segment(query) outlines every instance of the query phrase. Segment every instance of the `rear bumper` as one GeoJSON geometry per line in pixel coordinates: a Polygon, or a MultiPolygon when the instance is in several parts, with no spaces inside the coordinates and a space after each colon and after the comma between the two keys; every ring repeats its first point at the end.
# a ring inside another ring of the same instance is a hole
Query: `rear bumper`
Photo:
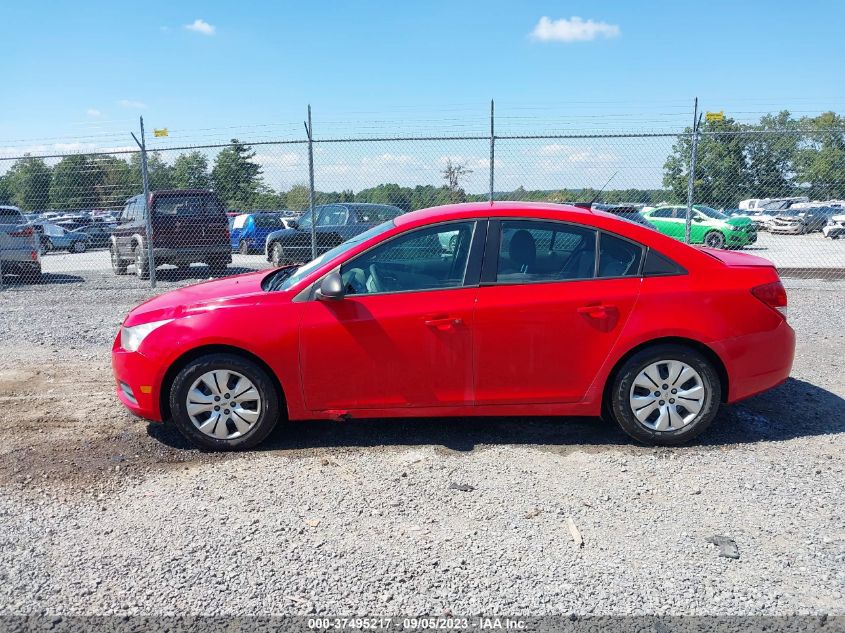
{"type": "Polygon", "coordinates": [[[717,342],[711,345],[723,361],[728,372],[729,386],[727,402],[732,403],[752,396],[777,386],[787,380],[790,374],[794,358],[795,346],[795,332],[784,319],[776,328],[763,332],[759,332],[717,342]]]}
{"type": "Polygon", "coordinates": [[[116,393],[119,400],[129,411],[138,416],[153,421],[162,421],[159,403],[160,391],[159,387],[160,383],[158,365],[138,352],[129,352],[121,348],[119,333],[112,348],[112,365],[116,383],[116,393]]]}

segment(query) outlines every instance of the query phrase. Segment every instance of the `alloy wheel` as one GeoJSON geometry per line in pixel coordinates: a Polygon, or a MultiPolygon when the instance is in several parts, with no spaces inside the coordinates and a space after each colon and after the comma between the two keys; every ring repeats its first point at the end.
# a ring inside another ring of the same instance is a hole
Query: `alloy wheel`
{"type": "Polygon", "coordinates": [[[215,439],[234,439],[242,436],[251,430],[259,418],[262,410],[262,403],[258,388],[244,375],[224,368],[203,373],[191,386],[186,397],[186,411],[191,421],[199,431],[215,439]]]}
{"type": "Polygon", "coordinates": [[[645,367],[634,380],[629,395],[629,404],[634,415],[641,425],[651,430],[662,431],[675,431],[693,422],[704,406],[706,394],[705,385],[699,373],[688,364],[677,360],[660,360],[645,367]]]}
{"type": "Polygon", "coordinates": [[[712,248],[721,248],[724,246],[725,240],[722,234],[718,232],[714,231],[705,235],[705,245],[712,248]]]}

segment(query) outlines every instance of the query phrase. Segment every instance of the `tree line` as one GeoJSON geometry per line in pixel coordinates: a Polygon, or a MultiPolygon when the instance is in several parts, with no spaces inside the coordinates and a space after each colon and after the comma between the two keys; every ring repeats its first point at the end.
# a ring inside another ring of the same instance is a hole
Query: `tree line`
{"type": "MultiPolygon", "coordinates": [[[[704,122],[698,146],[695,179],[695,201],[717,207],[733,207],[743,198],[807,195],[814,199],[845,198],[845,119],[829,111],[817,117],[797,119],[787,111],[763,116],[756,125],[741,124],[730,118],[704,122]]],[[[120,208],[126,199],[142,191],[139,153],[130,153],[128,160],[115,154],[77,154],[64,157],[52,167],[41,158],[28,156],[16,160],[0,179],[0,204],[13,204],[26,211],[120,208]]],[[[158,152],[148,152],[148,173],[151,189],[180,188],[214,189],[230,210],[285,209],[301,211],[308,207],[310,199],[308,185],[295,183],[286,191],[278,191],[269,186],[250,146],[235,139],[218,153],[211,164],[202,151],[183,152],[169,165],[158,152]]],[[[677,139],[663,166],[663,189],[616,189],[599,192],[591,188],[528,190],[523,188],[494,194],[496,199],[561,202],[598,200],[608,203],[636,202],[648,204],[685,201],[691,154],[691,129],[677,139]]],[[[390,204],[409,210],[449,203],[487,200],[487,194],[466,194],[461,182],[472,170],[449,159],[442,173],[443,184],[409,187],[385,183],[357,191],[315,192],[315,203],[346,202],[366,202],[390,204]]]]}

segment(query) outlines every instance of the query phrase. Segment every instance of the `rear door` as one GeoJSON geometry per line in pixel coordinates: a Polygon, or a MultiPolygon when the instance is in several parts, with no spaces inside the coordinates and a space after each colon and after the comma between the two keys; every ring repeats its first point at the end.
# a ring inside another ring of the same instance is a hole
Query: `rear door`
{"type": "Polygon", "coordinates": [[[474,318],[474,344],[476,405],[570,403],[582,400],[618,337],[636,302],[640,291],[639,269],[643,251],[641,246],[616,236],[578,225],[549,221],[505,219],[491,223],[492,239],[488,244],[474,318]],[[501,227],[499,241],[495,239],[496,224],[501,227]]]}
{"type": "Polygon", "coordinates": [[[201,192],[156,192],[153,197],[154,245],[159,248],[183,249],[189,250],[193,248],[200,249],[217,246],[229,247],[228,224],[223,207],[214,194],[201,192]]]}

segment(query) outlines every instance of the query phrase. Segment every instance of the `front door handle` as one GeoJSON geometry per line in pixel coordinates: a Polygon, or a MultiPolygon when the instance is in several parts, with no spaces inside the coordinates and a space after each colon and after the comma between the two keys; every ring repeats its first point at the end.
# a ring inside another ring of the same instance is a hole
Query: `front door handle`
{"type": "Polygon", "coordinates": [[[576,311],[580,314],[584,314],[592,318],[601,319],[605,319],[609,317],[611,312],[616,310],[616,307],[612,305],[598,304],[594,305],[590,305],[578,307],[576,311]]]}

